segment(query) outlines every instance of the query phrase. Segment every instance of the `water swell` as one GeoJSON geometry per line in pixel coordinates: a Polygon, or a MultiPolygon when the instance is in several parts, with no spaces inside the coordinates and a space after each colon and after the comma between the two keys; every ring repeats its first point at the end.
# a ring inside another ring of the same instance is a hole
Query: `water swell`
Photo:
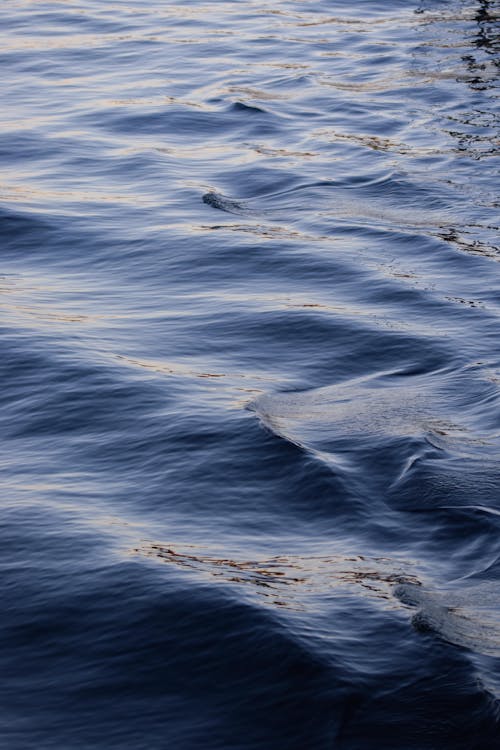
{"type": "Polygon", "coordinates": [[[473,493],[485,505],[497,505],[496,484],[500,469],[498,462],[498,392],[495,386],[484,380],[471,381],[469,376],[430,373],[424,376],[370,376],[311,391],[263,395],[250,405],[265,425],[276,434],[319,456],[328,456],[334,465],[338,457],[344,467],[350,462],[357,469],[365,460],[370,465],[370,471],[360,470],[370,478],[370,484],[377,483],[390,499],[404,508],[405,498],[414,507],[410,496],[420,497],[421,507],[430,507],[434,497],[436,508],[441,502],[448,486],[448,505],[469,504],[473,493]]]}

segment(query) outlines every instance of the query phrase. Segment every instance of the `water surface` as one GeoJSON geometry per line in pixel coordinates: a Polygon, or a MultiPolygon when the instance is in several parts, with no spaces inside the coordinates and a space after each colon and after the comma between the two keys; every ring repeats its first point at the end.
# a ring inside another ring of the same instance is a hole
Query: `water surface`
{"type": "Polygon", "coordinates": [[[0,176],[3,460],[1,744],[10,750],[161,750],[489,750],[497,747],[500,724],[500,459],[500,378],[498,2],[463,0],[312,2],[305,0],[210,2],[6,0],[0,29],[3,93],[0,139],[0,176]]]}

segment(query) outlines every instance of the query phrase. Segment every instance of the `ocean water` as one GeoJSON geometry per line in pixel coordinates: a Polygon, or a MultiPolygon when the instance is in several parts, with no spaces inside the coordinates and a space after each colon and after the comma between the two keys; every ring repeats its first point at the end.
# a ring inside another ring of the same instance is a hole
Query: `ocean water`
{"type": "Polygon", "coordinates": [[[178,0],[3,0],[1,14],[2,111],[0,117],[2,517],[1,529],[0,748],[13,750],[496,750],[500,734],[500,361],[499,4],[493,0],[330,0],[178,0]]]}

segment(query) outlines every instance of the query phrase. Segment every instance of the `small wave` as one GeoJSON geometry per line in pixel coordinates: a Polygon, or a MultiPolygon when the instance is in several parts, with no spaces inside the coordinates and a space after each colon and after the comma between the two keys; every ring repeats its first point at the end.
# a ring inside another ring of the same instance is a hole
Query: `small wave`
{"type": "Polygon", "coordinates": [[[247,103],[237,101],[232,104],[230,109],[234,112],[240,112],[252,114],[267,114],[266,110],[260,107],[253,105],[245,104],[247,103]]]}
{"type": "Polygon", "coordinates": [[[417,629],[435,632],[449,642],[488,656],[500,657],[500,599],[498,586],[490,581],[478,584],[465,586],[458,591],[444,589],[431,591],[421,586],[416,586],[412,583],[403,583],[395,587],[394,593],[402,603],[418,610],[411,620],[417,629]]]}
{"type": "Polygon", "coordinates": [[[244,213],[246,207],[244,202],[229,198],[213,191],[210,191],[202,196],[202,201],[213,208],[224,211],[228,213],[244,213]]]}
{"type": "Polygon", "coordinates": [[[203,202],[214,208],[230,213],[244,215],[255,218],[263,216],[271,220],[295,221],[298,217],[314,215],[322,222],[331,221],[378,224],[414,228],[426,228],[430,231],[440,230],[449,233],[452,226],[473,226],[473,215],[461,224],[460,217],[452,212],[445,198],[398,179],[396,175],[384,174],[376,177],[359,179],[352,177],[345,180],[324,180],[295,184],[285,189],[242,198],[227,196],[214,190],[209,191],[202,196],[203,202]]]}

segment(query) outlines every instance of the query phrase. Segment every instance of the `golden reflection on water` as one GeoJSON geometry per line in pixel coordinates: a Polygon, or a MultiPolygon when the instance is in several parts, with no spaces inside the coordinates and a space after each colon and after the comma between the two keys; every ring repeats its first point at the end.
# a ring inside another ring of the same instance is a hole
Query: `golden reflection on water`
{"type": "Polygon", "coordinates": [[[169,545],[158,543],[145,543],[133,550],[137,554],[143,555],[182,569],[190,570],[203,577],[214,578],[225,583],[247,585],[268,604],[294,609],[306,609],[313,604],[314,597],[331,595],[335,590],[353,588],[374,598],[383,600],[391,606],[399,608],[399,603],[393,599],[392,590],[395,585],[405,583],[420,585],[419,578],[412,571],[411,563],[380,557],[332,555],[320,556],[282,555],[256,560],[241,560],[204,554],[200,552],[180,552],[169,545]]]}
{"type": "MultiPolygon", "coordinates": [[[[167,362],[164,360],[156,360],[132,357],[116,353],[113,357],[129,366],[141,368],[165,375],[170,375],[185,376],[204,379],[218,379],[227,378],[233,380],[246,379],[254,381],[272,382],[276,382],[276,378],[249,371],[244,373],[240,372],[220,372],[206,371],[199,369],[195,369],[191,366],[183,364],[179,362],[167,362]]],[[[279,382],[284,382],[281,378],[279,382]]]]}
{"type": "Polygon", "coordinates": [[[60,189],[37,187],[33,185],[13,184],[0,183],[0,198],[9,201],[30,204],[34,202],[40,204],[45,212],[48,203],[57,203],[59,212],[64,213],[64,204],[97,204],[101,203],[126,205],[130,206],[155,207],[159,205],[159,199],[148,199],[144,197],[144,193],[138,194],[133,193],[127,194],[118,194],[107,191],[93,191],[75,188],[60,189]]]}

